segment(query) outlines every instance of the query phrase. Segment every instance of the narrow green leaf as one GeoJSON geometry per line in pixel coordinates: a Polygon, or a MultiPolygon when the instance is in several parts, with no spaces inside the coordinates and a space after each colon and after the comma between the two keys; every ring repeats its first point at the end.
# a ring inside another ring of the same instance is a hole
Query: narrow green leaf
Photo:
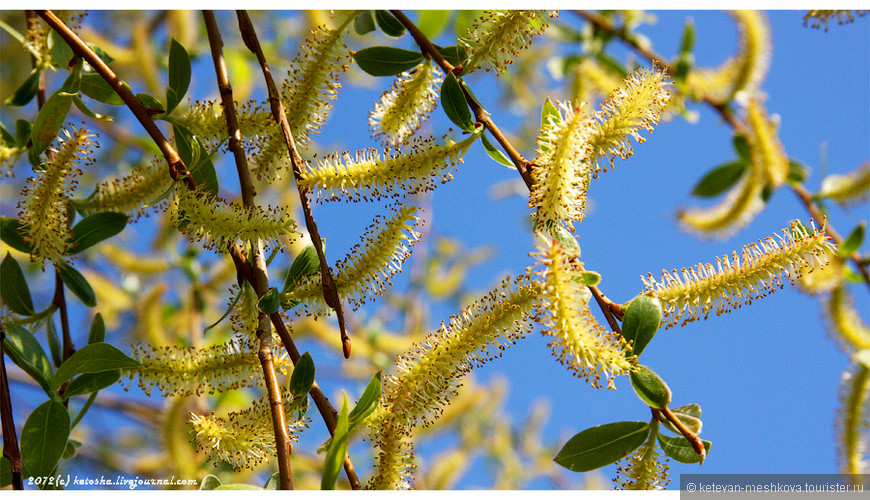
{"type": "Polygon", "coordinates": [[[90,42],[86,42],[86,45],[90,47],[97,55],[101,60],[107,64],[111,64],[115,59],[112,57],[100,47],[90,42]]]}
{"type": "Polygon", "coordinates": [[[72,228],[73,242],[71,248],[70,253],[74,254],[79,253],[102,241],[107,239],[121,232],[125,227],[129,219],[127,215],[121,213],[111,212],[101,212],[86,217],[77,223],[72,228]]]}
{"type": "Polygon", "coordinates": [[[481,136],[481,142],[485,150],[489,156],[491,158],[498,163],[511,168],[516,168],[512,161],[499,149],[492,144],[487,137],[485,131],[481,136]]]}
{"type": "Polygon", "coordinates": [[[749,164],[739,160],[722,164],[709,171],[697,184],[693,189],[692,194],[699,197],[711,197],[716,196],[724,192],[733,186],[742,177],[749,164]]]}
{"type": "Polygon", "coordinates": [[[810,168],[808,167],[798,160],[789,158],[789,170],[787,176],[787,182],[794,184],[801,184],[807,179],[810,173],[810,168]]]}
{"type": "Polygon", "coordinates": [[[113,121],[115,119],[109,115],[104,115],[97,113],[90,109],[87,105],[81,98],[76,95],[73,98],[73,102],[77,109],[78,109],[85,115],[94,119],[109,121],[113,121]]]}
{"type": "Polygon", "coordinates": [[[67,359],[54,375],[51,380],[51,388],[55,390],[76,375],[84,373],[97,373],[115,369],[139,366],[138,362],[130,358],[110,344],[101,342],[84,346],[67,359]]]}
{"type": "MultiPolygon", "coordinates": [[[[21,145],[21,141],[7,129],[5,125],[0,120],[0,139],[1,143],[7,147],[16,147],[21,145]]],[[[25,136],[25,142],[29,137],[29,132],[26,138],[25,136]]],[[[20,119],[18,120],[26,122],[26,120],[20,119]]],[[[17,129],[16,132],[17,135],[17,129]]]]}
{"type": "Polygon", "coordinates": [[[33,127],[31,132],[32,150],[36,156],[41,154],[46,148],[50,144],[55,140],[72,106],[72,96],[58,91],[50,96],[38,113],[33,123],[33,127]]]}
{"type": "Polygon", "coordinates": [[[6,256],[0,264],[0,276],[2,276],[2,280],[0,280],[0,297],[12,311],[25,316],[31,316],[35,313],[33,304],[28,286],[22,270],[16,260],[15,260],[8,251],[6,256]]]}
{"type": "Polygon", "coordinates": [[[20,447],[22,468],[26,471],[26,476],[45,477],[51,475],[62,455],[68,441],[70,430],[70,418],[67,409],[58,402],[51,400],[40,405],[30,414],[21,431],[20,447]]]}
{"type": "Polygon", "coordinates": [[[348,406],[347,395],[344,394],[343,403],[339,414],[334,432],[324,463],[324,468],[322,473],[321,490],[334,490],[346,454],[348,443],[349,426],[348,421],[348,406]]]}
{"type": "Polygon", "coordinates": [[[463,130],[469,132],[474,132],[474,120],[462,90],[456,78],[453,74],[449,74],[444,77],[441,89],[441,101],[442,107],[449,119],[463,130]]]}
{"type": "Polygon", "coordinates": [[[683,34],[681,40],[680,53],[689,53],[693,50],[694,44],[694,24],[692,18],[686,18],[683,34]]]}
{"type": "Polygon", "coordinates": [[[163,104],[156,98],[148,94],[144,93],[137,93],[136,97],[149,113],[156,114],[160,114],[165,113],[165,108],[163,104]]]}
{"type": "Polygon", "coordinates": [[[196,161],[192,167],[187,163],[191,171],[191,175],[198,184],[204,186],[206,190],[216,196],[218,195],[219,185],[216,170],[209,154],[199,138],[195,138],[194,142],[191,144],[198,152],[198,160],[196,154],[193,155],[196,161]]]}
{"type": "Polygon", "coordinates": [[[84,63],[84,59],[77,59],[75,65],[70,69],[70,73],[56,93],[63,94],[67,94],[71,96],[76,95],[80,92],[81,82],[81,75],[84,63]]]}
{"type": "Polygon", "coordinates": [[[865,229],[866,223],[862,222],[857,226],[855,228],[843,242],[839,247],[839,256],[844,259],[849,258],[854,252],[858,250],[863,242],[865,235],[865,229]]]}
{"type": "Polygon", "coordinates": [[[280,482],[280,473],[275,471],[267,480],[263,487],[264,490],[279,490],[280,482]]]}
{"type": "Polygon", "coordinates": [[[570,439],[554,459],[560,465],[574,472],[585,472],[599,468],[612,463],[626,456],[641,445],[647,438],[649,431],[649,423],[636,421],[610,423],[590,428],[579,433],[570,439]]]}
{"type": "Polygon", "coordinates": [[[654,371],[643,365],[639,365],[636,369],[630,373],[631,382],[634,389],[639,398],[652,408],[660,409],[671,403],[671,392],[667,385],[654,371]]]}
{"type": "Polygon", "coordinates": [[[662,322],[663,312],[661,302],[657,298],[646,295],[640,295],[631,301],[626,310],[622,326],[622,336],[633,345],[631,354],[639,356],[654,336],[662,322]]]}
{"type": "Polygon", "coordinates": [[[449,63],[455,67],[463,65],[468,56],[465,47],[458,45],[453,45],[451,46],[439,48],[438,51],[449,63]]]}
{"type": "Polygon", "coordinates": [[[33,69],[30,74],[18,87],[11,96],[10,96],[5,100],[5,104],[13,106],[23,106],[29,103],[35,96],[38,89],[40,71],[36,69],[33,69]]]}
{"type": "Polygon", "coordinates": [[[736,133],[733,138],[733,146],[740,160],[743,160],[743,163],[747,164],[751,164],[751,154],[748,142],[747,136],[741,133],[736,133]]]}
{"type": "Polygon", "coordinates": [[[27,142],[30,138],[32,129],[32,124],[27,120],[21,119],[16,120],[16,128],[14,140],[15,140],[13,144],[17,144],[17,146],[22,148],[26,146],[27,142]]]}
{"type": "Polygon", "coordinates": [[[373,76],[390,76],[397,75],[416,66],[423,60],[423,56],[421,52],[386,46],[373,46],[354,52],[353,57],[358,66],[367,73],[373,76]]]}
{"type": "Polygon", "coordinates": [[[45,390],[46,394],[51,395],[49,382],[52,376],[52,367],[42,347],[32,333],[25,328],[12,323],[5,323],[6,336],[3,342],[4,351],[14,363],[32,378],[45,390]]]}
{"type": "Polygon", "coordinates": [[[417,26],[426,37],[432,40],[437,38],[447,25],[450,16],[452,12],[451,10],[418,10],[417,26]]]}
{"type": "Polygon", "coordinates": [[[96,307],[96,301],[95,293],[85,277],[77,270],[69,264],[64,263],[63,265],[58,265],[56,268],[65,286],[88,307],[96,307]]]}
{"type": "Polygon", "coordinates": [[[30,245],[21,237],[23,231],[18,219],[9,217],[0,217],[0,239],[9,246],[21,252],[29,254],[31,253],[30,245]]]}
{"type": "Polygon", "coordinates": [[[552,123],[561,123],[562,118],[557,108],[550,98],[547,98],[542,106],[541,117],[541,128],[548,126],[552,123]]]}
{"type": "MultiPolygon", "coordinates": [[[[672,437],[658,433],[658,440],[662,450],[667,456],[679,462],[687,464],[692,464],[700,462],[702,457],[696,453],[694,449],[688,441],[682,436],[672,437]]],[[[708,456],[711,445],[711,441],[701,440],[708,456]]]]}
{"type": "Polygon", "coordinates": [[[296,256],[286,276],[284,284],[282,289],[282,293],[286,293],[293,290],[302,278],[317,272],[321,268],[315,247],[310,243],[296,256]]]}
{"type": "Polygon", "coordinates": [[[166,99],[167,105],[166,114],[171,113],[178,105],[186,93],[190,84],[191,74],[191,65],[189,55],[183,46],[173,38],[170,45],[170,50],[168,64],[168,83],[166,99]]]}
{"type": "Polygon", "coordinates": [[[49,350],[52,362],[54,367],[58,367],[63,363],[62,350],[62,345],[54,323],[53,318],[48,318],[46,322],[46,334],[49,346],[49,350]]]}
{"type": "Polygon", "coordinates": [[[376,28],[375,23],[370,10],[365,10],[354,19],[354,29],[357,34],[364,35],[375,30],[376,28]]]}
{"type": "Polygon", "coordinates": [[[296,396],[307,395],[313,384],[315,379],[315,366],[312,358],[309,352],[305,352],[296,363],[289,383],[289,389],[296,396]]]}
{"type": "Polygon", "coordinates": [[[584,285],[589,286],[596,286],[601,280],[601,276],[599,273],[592,271],[583,271],[580,275],[580,280],[584,285]]]}
{"type": "Polygon", "coordinates": [[[98,73],[86,73],[81,75],[81,93],[93,99],[108,105],[120,106],[124,105],[124,101],[110,85],[98,73]]]}
{"type": "Polygon", "coordinates": [[[202,478],[200,482],[200,490],[213,490],[222,485],[221,480],[216,476],[212,474],[208,474],[202,478]]]}
{"type": "Polygon", "coordinates": [[[92,393],[105,388],[115,383],[120,379],[121,373],[120,369],[116,369],[95,373],[86,373],[72,379],[63,394],[64,400],[73,396],[92,393]]]}
{"type": "Polygon", "coordinates": [[[400,37],[406,32],[405,28],[390,12],[383,10],[375,10],[375,18],[378,26],[384,34],[394,38],[400,37]]]}
{"type": "Polygon", "coordinates": [[[378,371],[370,380],[360,399],[354,408],[350,413],[348,417],[349,423],[349,429],[352,429],[358,425],[376,409],[380,401],[382,390],[382,372],[378,371]]]}
{"type": "Polygon", "coordinates": [[[105,325],[103,318],[101,313],[96,313],[93,320],[89,331],[88,344],[98,343],[104,341],[106,332],[105,325]]]}
{"type": "Polygon", "coordinates": [[[268,291],[258,300],[258,310],[266,314],[272,314],[276,312],[280,309],[280,298],[278,290],[274,287],[270,287],[268,291]]]}

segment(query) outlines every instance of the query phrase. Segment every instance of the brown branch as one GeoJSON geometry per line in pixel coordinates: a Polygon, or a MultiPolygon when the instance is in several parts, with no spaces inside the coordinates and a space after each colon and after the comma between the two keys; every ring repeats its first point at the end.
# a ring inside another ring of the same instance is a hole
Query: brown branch
{"type": "Polygon", "coordinates": [[[5,364],[5,357],[3,346],[6,334],[4,325],[0,321],[0,425],[2,429],[3,447],[2,456],[9,460],[12,479],[13,490],[23,490],[20,450],[15,428],[7,375],[5,364]]]}
{"type": "Polygon", "coordinates": [[[620,327],[616,320],[616,316],[622,319],[623,313],[622,308],[604,295],[597,286],[588,286],[587,288],[589,289],[605,316],[612,330],[617,333],[621,333],[620,327]]]}
{"type": "Polygon", "coordinates": [[[653,409],[653,412],[659,412],[665,416],[689,442],[692,446],[695,452],[701,457],[700,460],[702,466],[706,456],[706,450],[702,441],[699,436],[686,427],[670,409],[666,406],[660,409],[653,409]]]}
{"type": "Polygon", "coordinates": [[[289,153],[293,172],[295,178],[307,229],[319,258],[321,274],[322,291],[325,303],[336,312],[341,334],[342,349],[345,358],[349,358],[351,347],[350,340],[346,330],[344,314],[336,286],[324,254],[321,238],[315,221],[311,213],[310,204],[306,189],[301,186],[301,166],[303,162],[296,147],[283,105],[269,67],[262,50],[254,27],[246,11],[240,9],[237,13],[240,31],[245,44],[251,52],[255,54],[262,69],[268,92],[272,115],[280,127],[289,153]]]}

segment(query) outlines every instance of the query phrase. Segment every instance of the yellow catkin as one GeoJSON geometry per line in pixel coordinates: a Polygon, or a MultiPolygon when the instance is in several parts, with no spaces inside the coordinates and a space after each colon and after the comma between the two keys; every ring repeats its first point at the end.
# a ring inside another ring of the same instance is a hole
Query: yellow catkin
{"type": "Polygon", "coordinates": [[[870,190],[870,162],[861,165],[858,169],[846,174],[832,174],[827,176],[822,182],[820,192],[820,196],[830,198],[840,203],[848,205],[853,205],[867,201],[870,190]]]}
{"type": "Polygon", "coordinates": [[[838,459],[842,474],[867,474],[870,470],[867,458],[868,440],[870,433],[870,366],[866,363],[870,362],[870,352],[864,351],[866,355],[859,359],[855,366],[844,374],[840,392],[841,405],[837,418],[837,427],[839,431],[838,442],[838,459]]]}
{"type": "Polygon", "coordinates": [[[828,321],[828,330],[835,339],[848,350],[860,350],[870,348],[870,331],[854,307],[854,302],[846,287],[842,284],[831,291],[825,302],[824,314],[828,321]]]}
{"type": "Polygon", "coordinates": [[[750,223],[760,211],[764,208],[765,204],[762,198],[763,185],[760,173],[753,168],[744,174],[740,181],[728,191],[723,200],[716,205],[706,208],[693,208],[681,210],[677,213],[677,218],[684,229],[703,236],[719,238],[725,238],[735,233],[750,223]]]}
{"type": "Polygon", "coordinates": [[[442,79],[441,73],[428,59],[414,68],[399,75],[390,89],[383,94],[370,113],[369,122],[375,136],[380,136],[385,145],[396,146],[403,143],[418,130],[421,124],[434,109],[438,95],[437,88],[442,79]]]}
{"type": "Polygon", "coordinates": [[[779,140],[775,124],[768,117],[763,105],[756,98],[749,100],[746,110],[746,119],[748,132],[746,136],[748,141],[751,159],[756,168],[762,172],[766,184],[772,188],[778,187],[784,183],[787,177],[789,169],[788,159],[783,146],[779,140]]]}
{"type": "MultiPolygon", "coordinates": [[[[485,11],[483,16],[475,20],[468,34],[460,40],[470,54],[470,58],[464,68],[465,71],[472,71],[481,68],[501,74],[506,70],[506,66],[513,63],[513,57],[518,56],[520,51],[526,49],[531,45],[533,37],[543,32],[548,25],[547,18],[548,14],[544,11],[485,11]]],[[[548,15],[555,18],[555,12],[548,15]]]]}

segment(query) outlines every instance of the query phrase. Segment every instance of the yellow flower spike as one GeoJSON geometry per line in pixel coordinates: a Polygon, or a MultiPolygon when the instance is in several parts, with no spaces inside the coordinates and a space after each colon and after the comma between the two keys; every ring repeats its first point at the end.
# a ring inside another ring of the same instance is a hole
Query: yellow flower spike
{"type": "Polygon", "coordinates": [[[571,78],[571,94],[575,103],[590,103],[595,101],[601,96],[606,96],[610,94],[622,84],[622,79],[618,76],[609,71],[592,58],[584,58],[577,64],[572,67],[571,78]]]}
{"type": "Polygon", "coordinates": [[[746,172],[741,180],[729,190],[720,203],[708,208],[692,208],[678,211],[677,217],[683,228],[700,235],[721,238],[725,238],[735,233],[750,223],[759,212],[764,208],[765,204],[762,198],[763,184],[760,173],[753,168],[746,172]]]}
{"type": "Polygon", "coordinates": [[[769,23],[766,16],[763,12],[750,10],[736,10],[729,12],[737,23],[739,46],[735,69],[736,73],[728,100],[738,92],[743,91],[753,93],[759,89],[766,75],[770,65],[772,47],[769,23]]]}
{"type": "Polygon", "coordinates": [[[442,183],[452,179],[451,167],[462,161],[461,157],[479,136],[474,133],[460,143],[447,140],[445,144],[435,144],[434,138],[417,138],[410,145],[407,152],[386,150],[383,158],[375,149],[359,151],[352,158],[349,152],[331,155],[320,161],[315,169],[309,163],[303,166],[300,186],[315,194],[317,200],[331,200],[366,201],[398,196],[403,193],[412,194],[434,189],[436,180],[440,178],[442,183]]]}
{"type": "Polygon", "coordinates": [[[591,170],[590,157],[592,153],[589,143],[595,124],[594,120],[587,115],[572,107],[570,103],[559,103],[559,116],[547,115],[538,140],[538,155],[532,167],[533,184],[529,199],[529,207],[538,207],[534,217],[536,230],[546,229],[549,222],[562,221],[573,232],[573,221],[581,222],[584,217],[586,197],[591,170]]]}
{"type": "Polygon", "coordinates": [[[766,110],[757,98],[751,98],[746,108],[747,138],[752,162],[755,168],[762,172],[766,184],[774,188],[779,187],[786,179],[789,169],[788,159],[784,149],[777,135],[776,127],[767,116],[766,110]]]}
{"type": "MultiPolygon", "coordinates": [[[[174,396],[221,392],[262,384],[261,368],[256,351],[249,351],[239,342],[231,341],[227,343],[201,349],[191,347],[167,346],[133,345],[132,357],[142,364],[126,372],[131,381],[138,374],[140,387],[148,395],[154,387],[159,388],[163,396],[174,396]]],[[[292,364],[288,355],[275,353],[273,359],[276,369],[283,374],[292,364]]]]}
{"type": "Polygon", "coordinates": [[[376,103],[374,109],[370,112],[369,123],[376,135],[380,135],[385,145],[397,146],[403,143],[418,130],[421,124],[434,109],[438,95],[437,89],[442,79],[442,74],[430,61],[427,60],[414,68],[399,75],[390,89],[382,94],[380,101],[376,103]]]}
{"type": "Polygon", "coordinates": [[[870,348],[870,331],[854,308],[854,302],[847,289],[842,284],[832,290],[824,305],[824,314],[828,321],[828,328],[830,333],[841,345],[850,350],[860,350],[870,348]]]}
{"type": "Polygon", "coordinates": [[[650,432],[648,440],[628,457],[618,462],[617,471],[617,477],[613,480],[616,485],[615,490],[648,490],[665,489],[670,481],[668,474],[669,469],[666,456],[664,462],[660,461],[660,457],[656,450],[656,440],[657,432],[650,432]]]}
{"type": "MultiPolygon", "coordinates": [[[[244,468],[253,469],[262,463],[273,459],[276,454],[275,440],[269,399],[265,396],[254,401],[250,407],[240,412],[232,412],[225,418],[213,415],[201,416],[190,412],[190,421],[196,434],[195,439],[199,449],[207,452],[209,456],[217,458],[228,463],[236,470],[244,468]]],[[[294,413],[300,409],[301,400],[288,391],[284,391],[282,396],[287,425],[288,433],[292,440],[298,440],[298,433],[307,426],[305,418],[295,418],[294,413]]]]}
{"type": "Polygon", "coordinates": [[[69,194],[76,185],[75,177],[82,172],[77,166],[94,163],[90,150],[97,145],[93,140],[94,134],[83,128],[70,132],[64,129],[63,134],[67,139],[59,138],[57,148],[52,147],[41,161],[42,170],[38,171],[37,176],[28,178],[26,185],[22,191],[22,201],[18,204],[20,224],[28,229],[22,236],[32,247],[31,259],[44,267],[47,260],[59,265],[65,262],[66,254],[72,242],[72,234],[68,217],[67,205],[69,194]]]}
{"type": "Polygon", "coordinates": [[[812,28],[819,29],[823,23],[826,33],[828,30],[828,21],[835,16],[839,25],[848,24],[855,21],[855,15],[862,17],[867,15],[868,10],[809,10],[804,17],[804,27],[812,20],[812,28]]]}
{"type": "Polygon", "coordinates": [[[834,248],[824,230],[808,229],[796,220],[790,228],[783,231],[784,236],[775,235],[745,246],[740,257],[735,250],[730,259],[727,255],[716,259],[716,264],[699,264],[689,269],[684,268],[679,272],[675,269],[671,272],[663,271],[661,281],[656,281],[650,273],[648,278],[642,278],[647,291],[660,299],[664,308],[664,323],[667,329],[679,323],[683,325],[699,319],[707,319],[711,311],[719,315],[726,313],[765,296],[783,286],[783,276],[793,283],[805,272],[811,272],[828,264],[828,251],[834,248]]]}
{"type": "Polygon", "coordinates": [[[627,374],[633,366],[627,358],[628,350],[622,338],[600,326],[592,315],[588,305],[589,295],[584,285],[574,278],[578,277],[572,259],[579,256],[577,251],[564,248],[556,241],[544,240],[544,244],[538,247],[541,253],[535,254],[541,267],[536,273],[541,279],[541,296],[537,308],[544,334],[551,337],[550,346],[555,357],[577,376],[583,378],[595,388],[601,387],[602,374],[609,388],[615,388],[613,381],[616,376],[627,374]]]}
{"type": "Polygon", "coordinates": [[[227,203],[202,188],[196,190],[176,189],[174,204],[172,208],[172,220],[178,230],[188,236],[191,241],[203,241],[203,248],[224,252],[233,244],[240,241],[253,243],[260,239],[270,247],[280,244],[280,237],[297,233],[295,221],[284,207],[263,209],[257,206],[246,208],[236,203],[227,203]]]}
{"type": "Polygon", "coordinates": [[[811,273],[804,273],[796,283],[796,284],[802,292],[812,295],[816,295],[830,292],[842,285],[844,276],[844,261],[837,254],[834,250],[830,249],[826,252],[829,264],[824,268],[815,270],[811,273]]]}
{"type": "Polygon", "coordinates": [[[471,55],[464,68],[465,72],[483,68],[487,71],[495,70],[496,74],[501,74],[506,70],[506,66],[513,63],[512,57],[518,56],[520,51],[529,47],[534,36],[541,34],[548,25],[547,17],[557,17],[557,13],[542,11],[515,11],[485,11],[483,16],[475,20],[468,34],[460,40],[471,55]]]}
{"type": "Polygon", "coordinates": [[[646,140],[638,133],[643,129],[650,133],[659,121],[671,98],[669,89],[671,82],[666,81],[669,76],[664,69],[654,67],[651,69],[643,68],[626,78],[622,85],[615,90],[601,106],[601,110],[597,114],[597,119],[600,121],[590,139],[596,174],[607,167],[601,168],[597,163],[598,158],[609,157],[611,169],[616,157],[625,159],[632,155],[633,151],[629,141],[632,136],[640,144],[646,140]]]}
{"type": "Polygon", "coordinates": [[[164,158],[155,156],[148,164],[136,168],[127,176],[98,184],[95,193],[83,200],[73,200],[74,206],[87,214],[110,211],[128,214],[135,220],[150,209],[153,203],[162,203],[161,196],[167,193],[173,184],[164,158]]]}
{"type": "Polygon", "coordinates": [[[841,406],[837,416],[837,427],[839,431],[838,442],[838,459],[842,474],[867,474],[870,466],[866,458],[868,449],[868,436],[870,436],[870,393],[870,359],[870,351],[863,351],[864,356],[859,355],[853,368],[844,373],[840,393],[841,406]]]}
{"type": "Polygon", "coordinates": [[[866,202],[870,193],[870,162],[863,164],[857,169],[849,173],[841,175],[835,174],[828,175],[822,182],[819,196],[830,198],[842,204],[851,205],[866,202]]]}

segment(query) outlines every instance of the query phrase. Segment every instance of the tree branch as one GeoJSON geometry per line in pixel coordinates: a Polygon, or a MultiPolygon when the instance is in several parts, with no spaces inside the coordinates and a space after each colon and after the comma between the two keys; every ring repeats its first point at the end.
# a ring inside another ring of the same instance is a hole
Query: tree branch
{"type": "Polygon", "coordinates": [[[6,334],[4,324],[0,321],[0,427],[2,427],[3,449],[2,456],[9,460],[12,479],[13,490],[23,490],[20,450],[15,428],[7,375],[3,345],[6,334]]]}

